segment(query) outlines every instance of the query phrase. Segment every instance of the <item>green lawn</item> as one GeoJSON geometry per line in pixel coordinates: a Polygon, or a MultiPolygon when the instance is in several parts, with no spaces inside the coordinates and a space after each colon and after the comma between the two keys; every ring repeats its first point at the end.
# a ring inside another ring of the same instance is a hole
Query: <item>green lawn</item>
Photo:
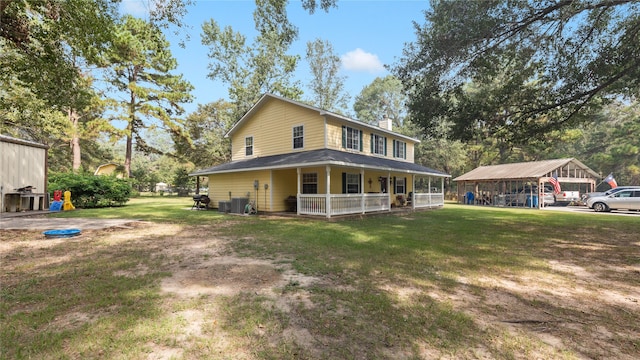
{"type": "Polygon", "coordinates": [[[120,208],[60,212],[56,217],[130,218],[153,222],[126,229],[95,231],[67,241],[44,242],[39,232],[5,232],[1,238],[1,358],[79,358],[366,359],[475,358],[523,359],[639,358],[640,310],[640,215],[627,217],[519,209],[482,208],[449,204],[438,210],[333,221],[287,218],[223,215],[213,211],[189,211],[191,198],[139,198],[120,208]],[[169,284],[178,284],[177,290],[165,291],[169,284]]]}

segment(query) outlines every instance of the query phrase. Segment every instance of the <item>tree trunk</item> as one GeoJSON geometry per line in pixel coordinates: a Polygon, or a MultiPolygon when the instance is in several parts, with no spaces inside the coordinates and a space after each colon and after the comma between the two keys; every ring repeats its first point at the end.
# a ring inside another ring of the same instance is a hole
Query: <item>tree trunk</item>
{"type": "Polygon", "coordinates": [[[76,111],[71,108],[68,112],[69,119],[73,126],[73,130],[71,142],[72,162],[72,169],[76,172],[80,169],[81,165],[81,153],[78,123],[79,117],[76,111]]]}
{"type": "Polygon", "coordinates": [[[128,134],[127,135],[126,146],[125,161],[124,165],[125,175],[128,178],[132,177],[131,176],[131,170],[132,148],[132,135],[128,134]]]}

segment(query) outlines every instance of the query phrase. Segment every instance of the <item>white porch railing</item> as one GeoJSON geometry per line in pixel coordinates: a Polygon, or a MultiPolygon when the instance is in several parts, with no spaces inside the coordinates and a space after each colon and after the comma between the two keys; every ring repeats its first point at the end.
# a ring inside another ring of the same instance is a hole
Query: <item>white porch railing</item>
{"type": "Polygon", "coordinates": [[[435,207],[444,205],[444,194],[440,193],[415,193],[414,196],[415,206],[416,208],[435,207]]]}
{"type": "MultiPolygon", "coordinates": [[[[325,216],[329,213],[329,216],[384,211],[390,210],[389,194],[299,194],[297,208],[299,214],[325,216]],[[327,196],[329,197],[330,203],[330,212],[327,211],[327,196]]],[[[443,194],[418,194],[414,194],[415,208],[435,207],[444,205],[444,198],[443,194]]]]}

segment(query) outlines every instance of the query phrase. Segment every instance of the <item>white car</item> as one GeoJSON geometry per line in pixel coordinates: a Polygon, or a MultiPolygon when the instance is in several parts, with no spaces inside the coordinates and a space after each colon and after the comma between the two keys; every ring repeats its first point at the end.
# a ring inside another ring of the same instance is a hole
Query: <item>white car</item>
{"type": "Polygon", "coordinates": [[[622,190],[629,189],[636,189],[640,188],[640,186],[618,186],[618,187],[610,189],[604,192],[595,192],[587,193],[582,195],[582,200],[586,206],[587,199],[594,197],[604,196],[612,194],[622,190]]]}
{"type": "Polygon", "coordinates": [[[623,209],[632,210],[640,210],[640,187],[627,189],[618,191],[612,194],[592,197],[587,200],[587,206],[597,212],[607,212],[613,210],[623,209]]]}

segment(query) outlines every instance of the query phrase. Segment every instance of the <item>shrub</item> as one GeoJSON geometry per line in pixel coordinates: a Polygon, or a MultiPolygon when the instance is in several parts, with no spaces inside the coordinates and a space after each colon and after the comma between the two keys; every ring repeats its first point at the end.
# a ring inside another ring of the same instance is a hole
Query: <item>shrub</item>
{"type": "Polygon", "coordinates": [[[121,179],[111,176],[97,176],[90,174],[69,173],[54,173],[49,175],[48,186],[53,199],[53,191],[58,190],[67,191],[71,191],[71,200],[74,206],[82,208],[90,208],[116,206],[120,206],[127,202],[131,197],[132,189],[129,180],[125,179],[121,179]]]}

